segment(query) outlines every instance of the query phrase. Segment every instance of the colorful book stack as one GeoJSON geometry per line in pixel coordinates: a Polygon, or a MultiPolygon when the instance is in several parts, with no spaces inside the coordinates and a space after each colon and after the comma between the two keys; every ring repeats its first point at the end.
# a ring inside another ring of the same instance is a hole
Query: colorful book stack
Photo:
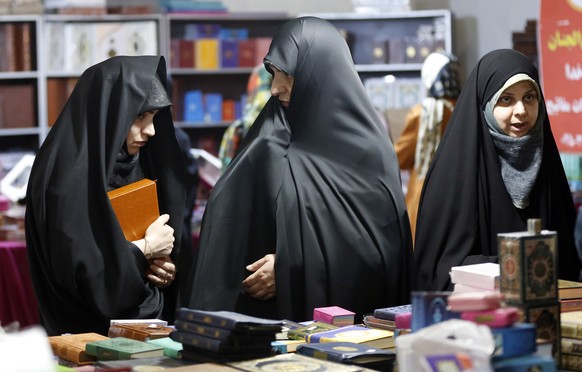
{"type": "Polygon", "coordinates": [[[395,336],[395,337],[399,334],[407,332],[410,330],[410,325],[412,314],[412,304],[402,305],[375,309],[373,316],[368,316],[364,317],[364,323],[367,327],[378,328],[393,331],[395,336]]]}
{"type": "Polygon", "coordinates": [[[175,322],[176,331],[170,333],[170,338],[183,345],[182,358],[202,362],[225,362],[265,357],[272,354],[271,343],[276,339],[276,335],[282,330],[282,321],[253,317],[229,311],[205,311],[187,308],[182,308],[177,311],[177,318],[175,322]]]}
{"type": "Polygon", "coordinates": [[[507,306],[512,306],[518,309],[518,321],[535,324],[536,330],[536,341],[538,345],[551,345],[551,354],[556,361],[560,361],[560,308],[558,300],[557,258],[557,233],[549,231],[541,231],[541,221],[537,219],[528,219],[528,231],[498,234],[499,259],[500,263],[500,290],[507,306]]]}
{"type": "Polygon", "coordinates": [[[178,38],[173,38],[170,43],[170,65],[174,68],[190,68],[210,70],[225,68],[254,67],[262,63],[264,57],[267,53],[272,39],[268,37],[249,37],[249,30],[245,28],[223,28],[220,24],[210,23],[192,23],[185,26],[183,35],[178,38]]]}
{"type": "Polygon", "coordinates": [[[313,312],[313,320],[317,321],[321,321],[327,323],[340,327],[354,324],[354,319],[355,313],[351,311],[342,308],[338,306],[331,306],[329,307],[323,307],[315,308],[313,312]]]}
{"type": "Polygon", "coordinates": [[[205,93],[200,90],[191,90],[184,93],[184,108],[183,115],[184,121],[192,123],[218,123],[224,121],[233,121],[241,117],[241,111],[242,103],[245,98],[242,97],[237,100],[224,98],[222,94],[218,93],[205,93]]]}
{"type": "Polygon", "coordinates": [[[461,319],[489,327],[495,343],[495,349],[492,355],[491,362],[494,371],[508,371],[527,370],[535,366],[541,371],[555,371],[556,365],[555,361],[551,356],[537,355],[536,334],[536,325],[529,323],[518,323],[519,311],[517,307],[503,306],[503,295],[498,291],[477,291],[473,292],[459,292],[451,294],[448,299],[448,306],[451,310],[461,314],[461,319]]]}

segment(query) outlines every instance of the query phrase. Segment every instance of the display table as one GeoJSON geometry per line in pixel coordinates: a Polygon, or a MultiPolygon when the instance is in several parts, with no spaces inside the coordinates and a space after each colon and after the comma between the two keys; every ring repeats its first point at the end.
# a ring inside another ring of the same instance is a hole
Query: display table
{"type": "Polygon", "coordinates": [[[25,242],[15,241],[0,241],[0,325],[4,326],[9,324],[14,321],[18,321],[21,327],[23,327],[39,323],[38,310],[38,306],[32,284],[27,258],[26,246],[25,242]]]}

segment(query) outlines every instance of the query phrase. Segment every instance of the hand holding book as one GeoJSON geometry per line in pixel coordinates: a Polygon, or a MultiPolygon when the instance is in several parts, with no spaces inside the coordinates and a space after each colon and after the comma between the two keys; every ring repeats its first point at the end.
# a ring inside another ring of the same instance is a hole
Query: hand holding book
{"type": "Polygon", "coordinates": [[[172,251],[175,239],[174,236],[174,229],[166,223],[169,221],[169,214],[163,214],[156,219],[146,230],[144,239],[143,239],[143,252],[147,259],[165,257],[170,255],[172,251]]]}

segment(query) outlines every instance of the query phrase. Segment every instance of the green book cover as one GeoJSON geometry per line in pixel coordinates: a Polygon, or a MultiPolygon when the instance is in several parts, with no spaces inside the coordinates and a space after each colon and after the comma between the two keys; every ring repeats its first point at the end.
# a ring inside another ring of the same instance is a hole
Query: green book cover
{"type": "Polygon", "coordinates": [[[183,348],[182,343],[175,341],[169,337],[165,337],[163,338],[148,340],[147,342],[158,346],[162,346],[164,349],[163,353],[167,357],[174,359],[181,359],[181,352],[183,348]]]}
{"type": "Polygon", "coordinates": [[[91,342],[86,344],[86,351],[87,353],[96,357],[101,360],[109,360],[130,359],[163,356],[163,347],[145,342],[123,337],[115,337],[105,340],[91,342]]]}

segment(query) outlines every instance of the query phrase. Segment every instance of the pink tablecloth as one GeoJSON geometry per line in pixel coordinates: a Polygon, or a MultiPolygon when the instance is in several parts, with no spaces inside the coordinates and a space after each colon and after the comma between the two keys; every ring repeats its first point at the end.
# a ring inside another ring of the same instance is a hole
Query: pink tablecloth
{"type": "Polygon", "coordinates": [[[32,284],[29,268],[27,260],[26,246],[24,242],[8,241],[0,241],[0,325],[7,325],[14,321],[18,321],[22,327],[39,323],[38,314],[38,307],[32,284]]]}

